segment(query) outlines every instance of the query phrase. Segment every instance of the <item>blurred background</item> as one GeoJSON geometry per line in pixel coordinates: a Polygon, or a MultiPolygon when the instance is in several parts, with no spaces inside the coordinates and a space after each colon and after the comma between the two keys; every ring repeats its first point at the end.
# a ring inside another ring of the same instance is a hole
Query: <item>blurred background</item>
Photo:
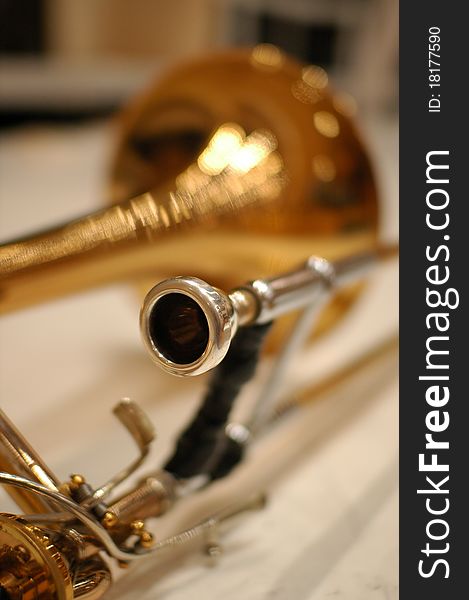
{"type": "Polygon", "coordinates": [[[224,46],[252,46],[258,43],[274,43],[303,62],[318,64],[327,69],[335,82],[354,95],[361,110],[395,111],[397,103],[397,51],[398,1],[392,0],[217,0],[79,0],[0,0],[0,124],[9,125],[29,119],[67,119],[108,114],[140,87],[157,68],[172,61],[224,46]]]}

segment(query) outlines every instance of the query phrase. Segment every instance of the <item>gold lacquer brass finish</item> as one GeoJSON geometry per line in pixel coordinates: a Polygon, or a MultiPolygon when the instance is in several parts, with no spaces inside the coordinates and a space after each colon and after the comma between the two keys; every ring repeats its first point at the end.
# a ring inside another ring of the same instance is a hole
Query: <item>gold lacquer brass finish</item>
{"type": "Polygon", "coordinates": [[[96,548],[87,557],[82,550],[80,536],[76,533],[59,531],[55,528],[42,528],[30,523],[25,519],[12,515],[0,513],[0,598],[8,600],[71,600],[81,598],[85,600],[98,600],[111,585],[111,577],[109,569],[102,559],[96,554],[96,548]]]}
{"type": "MultiPolygon", "coordinates": [[[[40,457],[4,413],[0,408],[0,471],[8,471],[35,481],[56,492],[60,485],[57,478],[43,462],[40,457]]],[[[41,497],[19,489],[11,489],[10,493],[15,501],[26,513],[47,512],[51,507],[49,502],[41,497]]]]}
{"type": "Polygon", "coordinates": [[[4,591],[8,600],[72,600],[74,596],[71,577],[65,559],[43,531],[12,515],[4,515],[0,514],[0,590],[4,591]]]}
{"type": "Polygon", "coordinates": [[[304,67],[267,45],[255,49],[230,51],[181,66],[161,78],[121,115],[121,132],[111,177],[112,207],[34,236],[0,247],[0,311],[10,311],[74,291],[121,280],[147,281],[146,290],[157,279],[188,271],[227,290],[240,281],[266,276],[287,269],[313,253],[331,259],[371,248],[377,239],[377,198],[370,163],[349,115],[350,111],[343,97],[329,89],[326,72],[315,66],[304,67]]]}

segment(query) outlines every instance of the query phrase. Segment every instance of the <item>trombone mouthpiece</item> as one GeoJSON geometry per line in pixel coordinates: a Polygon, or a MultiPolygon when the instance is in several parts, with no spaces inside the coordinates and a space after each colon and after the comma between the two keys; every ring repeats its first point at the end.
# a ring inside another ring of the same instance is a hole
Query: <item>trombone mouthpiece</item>
{"type": "Polygon", "coordinates": [[[162,282],[153,287],[145,298],[140,315],[140,326],[143,339],[153,361],[166,371],[174,375],[185,376],[193,376],[201,374],[213,368],[226,356],[231,340],[237,331],[238,321],[237,314],[229,297],[221,291],[194,277],[176,277],[162,282]]]}
{"type": "Polygon", "coordinates": [[[145,344],[153,360],[167,372],[182,376],[201,374],[213,368],[222,361],[239,326],[267,323],[288,312],[303,308],[332,294],[334,290],[360,280],[379,257],[378,252],[365,252],[334,262],[315,256],[310,257],[296,269],[268,279],[260,279],[249,282],[226,294],[195,277],[178,277],[166,280],[156,285],[145,298],[140,315],[141,330],[145,344]]]}

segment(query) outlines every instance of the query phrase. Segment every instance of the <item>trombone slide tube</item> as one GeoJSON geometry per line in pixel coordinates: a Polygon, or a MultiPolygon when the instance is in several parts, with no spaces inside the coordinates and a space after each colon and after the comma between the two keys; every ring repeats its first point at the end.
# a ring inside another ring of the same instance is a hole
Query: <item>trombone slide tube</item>
{"type": "Polygon", "coordinates": [[[304,307],[315,302],[321,296],[324,291],[335,290],[356,282],[365,277],[376,260],[376,254],[367,252],[332,262],[325,259],[312,256],[298,269],[285,273],[273,278],[252,281],[244,289],[256,296],[259,310],[254,322],[260,324],[276,319],[284,314],[304,307]]]}

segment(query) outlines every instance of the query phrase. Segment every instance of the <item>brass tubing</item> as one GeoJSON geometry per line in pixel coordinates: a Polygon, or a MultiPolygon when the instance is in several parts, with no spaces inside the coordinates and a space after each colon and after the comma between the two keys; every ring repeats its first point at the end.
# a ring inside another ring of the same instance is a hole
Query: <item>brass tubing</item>
{"type": "Polygon", "coordinates": [[[116,516],[121,523],[129,523],[135,520],[159,516],[163,514],[171,507],[175,500],[175,489],[176,483],[170,474],[163,471],[149,475],[137,484],[135,488],[112,503],[109,507],[110,512],[116,516]]]}
{"type": "MultiPolygon", "coordinates": [[[[54,491],[58,491],[60,482],[45,464],[37,453],[7,417],[0,408],[0,470],[14,475],[18,475],[37,482],[54,491]]],[[[26,490],[7,486],[6,490],[18,506],[26,513],[40,513],[53,511],[53,504],[45,498],[26,490]]]]}
{"type": "Polygon", "coordinates": [[[73,586],[73,598],[83,600],[99,600],[108,590],[112,583],[112,579],[110,571],[108,567],[100,557],[95,557],[78,564],[76,569],[73,586]]]}

